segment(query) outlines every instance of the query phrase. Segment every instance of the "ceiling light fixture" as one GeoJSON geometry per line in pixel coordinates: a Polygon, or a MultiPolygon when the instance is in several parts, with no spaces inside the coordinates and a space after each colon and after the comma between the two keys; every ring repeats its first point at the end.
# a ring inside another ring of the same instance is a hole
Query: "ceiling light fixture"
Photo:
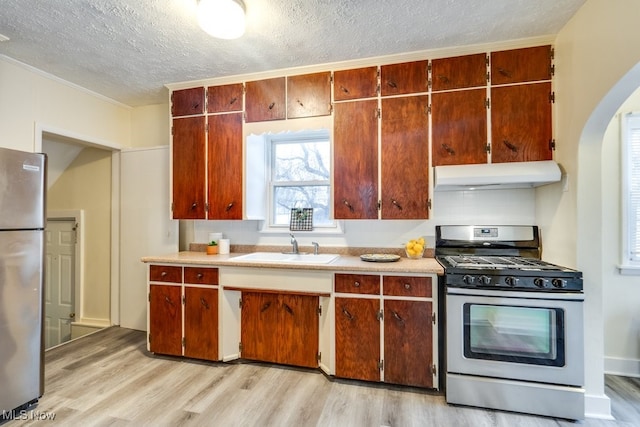
{"type": "Polygon", "coordinates": [[[245,28],[245,9],[242,0],[199,0],[197,12],[197,16],[200,27],[206,32],[214,37],[224,39],[233,39],[238,38],[244,34],[245,28]]]}

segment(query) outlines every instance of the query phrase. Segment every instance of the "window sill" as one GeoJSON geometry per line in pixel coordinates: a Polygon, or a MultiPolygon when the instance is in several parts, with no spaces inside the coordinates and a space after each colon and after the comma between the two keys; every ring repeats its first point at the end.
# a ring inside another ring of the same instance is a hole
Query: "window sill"
{"type": "Polygon", "coordinates": [[[336,221],[336,225],[333,227],[329,226],[325,227],[317,227],[310,231],[297,230],[293,231],[289,230],[288,226],[274,227],[268,225],[267,221],[260,221],[259,229],[258,232],[262,234],[285,234],[287,235],[291,233],[298,235],[298,234],[303,235],[344,235],[344,225],[343,221],[336,221]]]}
{"type": "Polygon", "coordinates": [[[640,265],[618,265],[617,268],[619,269],[619,273],[622,275],[637,276],[635,275],[640,276],[640,265]]]}

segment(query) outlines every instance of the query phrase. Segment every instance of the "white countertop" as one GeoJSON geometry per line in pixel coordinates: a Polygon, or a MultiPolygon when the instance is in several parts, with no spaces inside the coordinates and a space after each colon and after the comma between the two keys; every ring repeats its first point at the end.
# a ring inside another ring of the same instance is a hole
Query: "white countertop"
{"type": "Polygon", "coordinates": [[[203,252],[196,252],[186,251],[156,256],[146,256],[141,259],[142,262],[149,263],[193,265],[228,267],[286,269],[319,270],[340,272],[342,271],[360,272],[391,273],[431,274],[444,275],[444,268],[433,258],[411,259],[402,257],[398,262],[366,262],[361,260],[359,256],[341,255],[338,259],[326,264],[311,264],[264,262],[246,262],[239,263],[230,260],[245,253],[233,253],[225,255],[208,255],[203,252]]]}

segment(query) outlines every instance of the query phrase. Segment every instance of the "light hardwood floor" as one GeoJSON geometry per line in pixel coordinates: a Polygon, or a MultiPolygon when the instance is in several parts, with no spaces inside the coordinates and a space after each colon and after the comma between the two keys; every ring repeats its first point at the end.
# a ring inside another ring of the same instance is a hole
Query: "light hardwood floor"
{"type": "Polygon", "coordinates": [[[640,426],[640,379],[606,376],[606,386],[616,421],[591,419],[578,422],[480,409],[447,405],[443,396],[437,392],[371,383],[331,379],[318,371],[290,368],[258,363],[208,363],[151,355],[145,349],[145,333],[116,327],[112,327],[47,351],[45,393],[38,403],[19,418],[7,422],[1,427],[58,425],[65,426],[344,426],[536,426],[640,426]],[[39,419],[50,415],[55,415],[55,421],[39,419]]]}

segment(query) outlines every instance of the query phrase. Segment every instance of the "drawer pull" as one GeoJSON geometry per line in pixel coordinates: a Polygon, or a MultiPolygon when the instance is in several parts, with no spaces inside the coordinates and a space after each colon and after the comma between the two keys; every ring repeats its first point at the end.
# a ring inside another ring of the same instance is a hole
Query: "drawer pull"
{"type": "Polygon", "coordinates": [[[351,314],[347,309],[343,307],[342,310],[343,314],[350,320],[353,320],[353,316],[351,314]]]}
{"type": "Polygon", "coordinates": [[[360,288],[360,283],[359,281],[355,281],[354,283],[354,287],[358,288],[359,286],[360,288]]]}
{"type": "Polygon", "coordinates": [[[197,276],[198,279],[201,279],[205,276],[201,273],[198,273],[197,276]]]}
{"type": "Polygon", "coordinates": [[[411,286],[409,283],[405,283],[404,286],[405,289],[408,290],[412,287],[411,286]]]}
{"type": "Polygon", "coordinates": [[[294,314],[293,311],[289,305],[285,304],[283,304],[284,307],[287,312],[292,315],[294,314]]]}
{"type": "Polygon", "coordinates": [[[200,300],[201,305],[207,310],[209,310],[209,305],[205,299],[201,297],[200,300]]]}
{"type": "Polygon", "coordinates": [[[266,311],[270,306],[271,304],[271,302],[268,302],[266,303],[265,303],[261,309],[261,313],[262,312],[266,311]]]}
{"type": "Polygon", "coordinates": [[[392,312],[392,313],[395,319],[399,322],[404,325],[404,321],[400,315],[397,312],[393,311],[392,312]]]}
{"type": "Polygon", "coordinates": [[[161,277],[163,277],[167,276],[168,273],[166,271],[162,271],[161,273],[161,277]]]}
{"type": "Polygon", "coordinates": [[[165,302],[171,305],[172,306],[174,306],[174,304],[172,300],[167,296],[165,296],[165,302]]]}

